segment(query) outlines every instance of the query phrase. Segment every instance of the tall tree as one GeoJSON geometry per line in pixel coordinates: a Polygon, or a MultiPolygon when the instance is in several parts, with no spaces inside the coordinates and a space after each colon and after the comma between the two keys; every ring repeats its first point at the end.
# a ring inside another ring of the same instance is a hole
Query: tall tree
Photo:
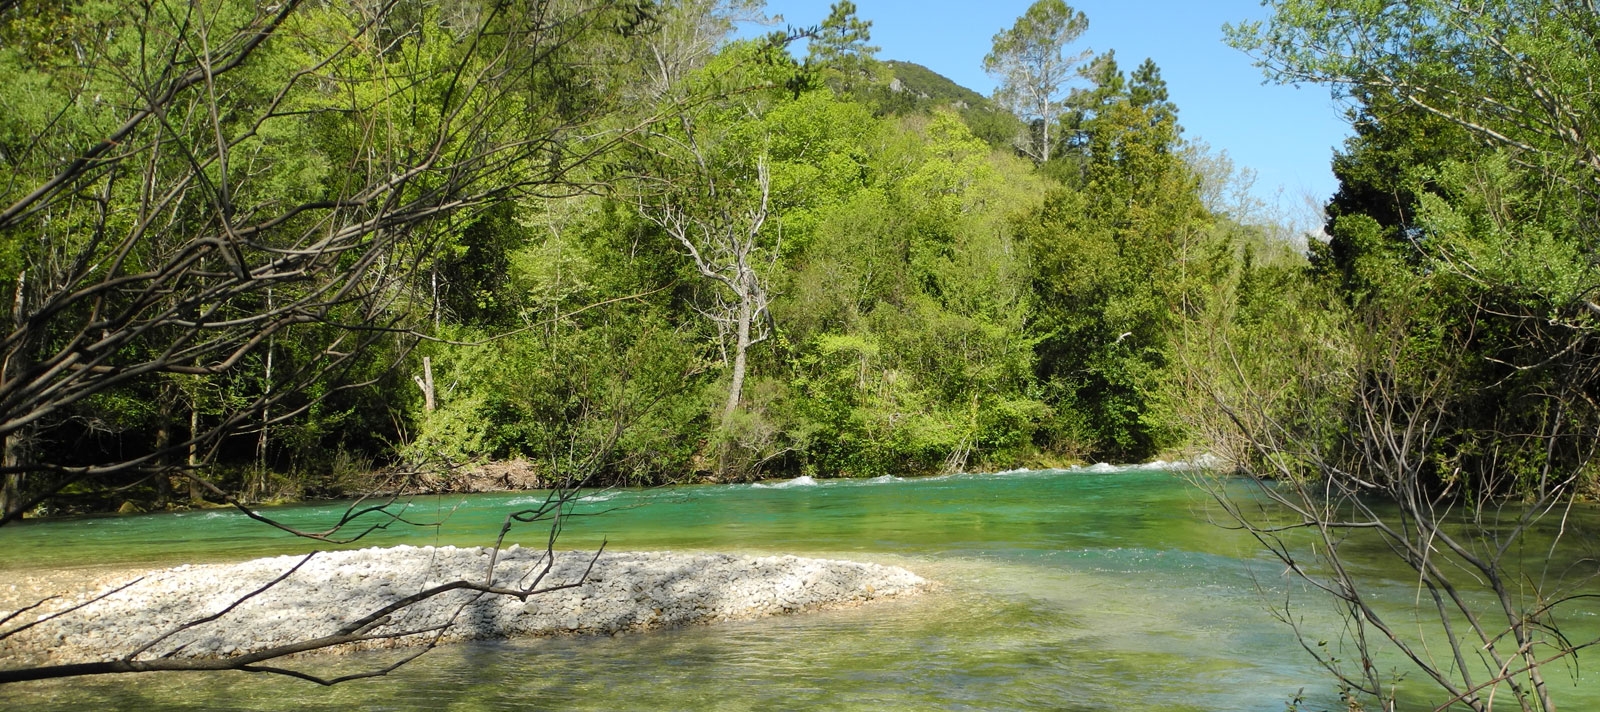
{"type": "Polygon", "coordinates": [[[761,128],[761,119],[801,73],[800,65],[782,49],[782,34],[764,42],[738,42],[724,50],[710,65],[690,77],[692,84],[715,89],[734,81],[747,88],[699,104],[676,104],[676,113],[655,127],[649,142],[641,147],[651,168],[642,179],[637,200],[641,215],[670,235],[691,261],[697,273],[710,285],[713,304],[702,312],[717,325],[729,371],[729,386],[720,422],[726,430],[740,407],[751,349],[770,338],[770,273],[779,255],[779,234],[769,227],[773,189],[770,170],[770,138],[761,128]]]}
{"type": "Polygon", "coordinates": [[[1170,101],[1167,85],[1161,74],[1159,67],[1152,58],[1146,58],[1133,72],[1129,86],[1130,102],[1136,107],[1153,109],[1152,121],[1160,121],[1176,114],[1176,106],[1170,101]]]}
{"type": "Polygon", "coordinates": [[[984,59],[984,69],[999,81],[994,97],[997,102],[1033,125],[1034,130],[1019,137],[1018,148],[1040,163],[1048,162],[1052,154],[1052,130],[1061,112],[1067,83],[1075,76],[1082,61],[1089,56],[1088,50],[1070,57],[1064,54],[1065,47],[1077,39],[1088,27],[1087,17],[1061,0],[1037,0],[1011,28],[995,34],[991,51],[984,59]]]}
{"type": "Polygon", "coordinates": [[[1095,87],[1075,95],[1073,156],[1077,170],[1047,197],[1042,209],[1022,219],[1020,230],[1033,262],[1039,385],[1057,409],[1085,416],[1046,436],[1063,446],[1074,440],[1086,440],[1084,451],[1097,458],[1136,460],[1149,457],[1171,442],[1172,431],[1151,413],[1150,395],[1164,377],[1171,350],[1170,331],[1182,303],[1187,255],[1191,254],[1206,218],[1199,197],[1199,181],[1182,158],[1175,109],[1154,98],[1159,95],[1159,73],[1149,64],[1139,83],[1130,86],[1109,53],[1093,63],[1095,87]]]}
{"type": "Polygon", "coordinates": [[[830,6],[830,14],[819,27],[808,48],[807,64],[822,67],[828,74],[827,81],[838,93],[851,93],[864,78],[871,76],[878,47],[870,45],[872,21],[858,18],[856,5],[849,0],[842,0],[830,6]]]}
{"type": "Polygon", "coordinates": [[[750,349],[771,337],[769,310],[771,299],[767,273],[778,252],[766,229],[771,210],[771,182],[767,155],[759,151],[754,155],[731,156],[710,153],[705,138],[692,123],[685,121],[685,145],[691,162],[685,175],[678,176],[681,188],[657,203],[641,205],[641,214],[669,234],[688,255],[699,275],[715,284],[716,306],[707,313],[730,340],[728,391],[720,418],[726,428],[739,409],[749,364],[750,349]]]}

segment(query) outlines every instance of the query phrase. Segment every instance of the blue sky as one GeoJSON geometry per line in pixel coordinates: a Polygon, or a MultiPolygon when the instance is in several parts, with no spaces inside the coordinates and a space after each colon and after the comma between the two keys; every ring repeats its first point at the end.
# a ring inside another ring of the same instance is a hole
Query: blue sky
{"type": "MultiPolygon", "coordinates": [[[[1161,67],[1188,138],[1205,140],[1215,149],[1225,149],[1238,165],[1255,169],[1259,176],[1254,192],[1259,197],[1271,201],[1280,191],[1291,203],[1306,194],[1323,203],[1337,187],[1328,165],[1334,150],[1351,132],[1341,110],[1324,87],[1263,85],[1263,76],[1246,55],[1222,43],[1222,24],[1268,16],[1258,0],[1067,0],[1089,17],[1089,29],[1069,52],[1087,48],[1099,52],[1115,48],[1120,65],[1128,72],[1149,56],[1161,67]]],[[[951,0],[856,0],[859,16],[872,22],[873,43],[881,48],[879,58],[916,62],[986,95],[995,85],[980,66],[995,33],[1013,24],[1033,0],[993,0],[974,2],[951,0]]],[[[813,25],[827,16],[830,0],[768,0],[767,11],[796,26],[813,25]]]]}

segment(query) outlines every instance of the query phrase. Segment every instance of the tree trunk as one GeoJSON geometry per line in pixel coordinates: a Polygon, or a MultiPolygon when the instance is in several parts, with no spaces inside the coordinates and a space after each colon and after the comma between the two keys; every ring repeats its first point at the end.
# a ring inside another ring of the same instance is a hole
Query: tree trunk
{"type": "Polygon", "coordinates": [[[1043,114],[1042,122],[1043,124],[1043,134],[1042,159],[1041,163],[1047,163],[1050,159],[1051,146],[1050,137],[1050,130],[1051,116],[1047,107],[1043,114]]]}
{"type": "MultiPolygon", "coordinates": [[[[22,473],[14,472],[3,475],[3,481],[0,485],[0,515],[9,518],[22,508],[22,473]]],[[[22,464],[24,457],[24,432],[19,430],[4,437],[3,456],[0,461],[8,469],[22,464]]],[[[26,269],[18,273],[12,313],[14,327],[20,328],[25,320],[26,296],[26,269]]],[[[24,343],[0,370],[0,381],[8,380],[27,370],[26,343],[24,343]]]]}
{"type": "MultiPolygon", "coordinates": [[[[257,463],[260,470],[265,470],[269,439],[269,432],[271,420],[271,409],[270,400],[273,390],[273,356],[275,341],[275,336],[268,336],[265,355],[264,390],[263,397],[265,401],[261,413],[261,428],[257,445],[257,463]]],[[[267,288],[267,302],[269,311],[273,306],[273,289],[267,288]]]]}
{"type": "Polygon", "coordinates": [[[424,395],[424,406],[425,412],[433,412],[436,408],[436,394],[433,373],[431,366],[431,357],[424,356],[423,361],[423,376],[413,376],[414,381],[424,395]]]}
{"type": "Polygon", "coordinates": [[[198,432],[198,409],[197,404],[191,402],[189,422],[189,434],[190,440],[187,459],[189,499],[191,503],[198,503],[202,501],[202,496],[197,478],[199,477],[198,468],[198,443],[196,439],[198,432]]]}
{"type": "Polygon", "coordinates": [[[747,368],[747,352],[751,344],[751,328],[754,315],[748,298],[741,298],[737,326],[737,332],[732,375],[729,392],[722,419],[722,428],[728,428],[741,400],[743,383],[747,368]]]}
{"type": "MultiPolygon", "coordinates": [[[[8,517],[15,514],[22,505],[21,485],[22,477],[20,473],[4,474],[3,483],[0,487],[0,514],[8,517]]],[[[4,444],[3,465],[8,468],[13,467],[21,463],[23,446],[20,434],[15,433],[5,438],[4,444]]]]}
{"type": "MultiPolygon", "coordinates": [[[[157,428],[155,436],[154,449],[158,452],[171,448],[173,427],[172,419],[175,403],[175,388],[169,385],[163,385],[157,396],[157,428]]],[[[155,464],[159,469],[153,480],[157,490],[157,505],[164,509],[171,501],[172,489],[169,470],[165,467],[170,461],[170,455],[162,454],[155,464]]]]}

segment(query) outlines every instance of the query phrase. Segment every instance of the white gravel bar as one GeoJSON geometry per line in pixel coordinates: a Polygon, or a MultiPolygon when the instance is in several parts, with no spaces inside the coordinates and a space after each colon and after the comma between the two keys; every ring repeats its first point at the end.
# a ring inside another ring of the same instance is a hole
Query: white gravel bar
{"type": "MultiPolygon", "coordinates": [[[[332,634],[353,621],[409,595],[458,579],[483,583],[493,549],[399,546],[317,554],[274,586],[248,597],[300,563],[305,556],[264,558],[231,565],[192,565],[151,572],[129,587],[0,642],[0,655],[64,663],[124,657],[186,623],[225,612],[214,620],[174,633],[138,655],[138,660],[162,657],[220,657],[256,651],[332,634]]],[[[606,634],[724,620],[743,619],[845,605],[917,593],[928,585],[924,579],[902,568],[866,563],[785,556],[761,557],[720,554],[656,552],[603,553],[583,579],[594,553],[558,551],[540,589],[584,580],[582,585],[519,598],[457,589],[399,611],[376,634],[428,628],[453,621],[443,640],[570,634],[606,634]]],[[[525,588],[546,565],[545,551],[512,547],[500,551],[494,572],[495,586],[525,588]]],[[[426,644],[435,637],[429,633],[342,646],[347,649],[426,644]]],[[[104,594],[112,588],[46,607],[54,612],[104,594]]],[[[42,609],[22,614],[6,628],[49,614],[42,609]]]]}

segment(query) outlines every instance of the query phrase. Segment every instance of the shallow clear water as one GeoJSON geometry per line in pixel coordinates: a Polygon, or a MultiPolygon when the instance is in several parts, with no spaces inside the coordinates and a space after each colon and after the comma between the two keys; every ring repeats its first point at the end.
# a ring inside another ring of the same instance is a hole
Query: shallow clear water
{"type": "MultiPolygon", "coordinates": [[[[1301,688],[1318,708],[1336,706],[1336,692],[1300,649],[1289,630],[1266,613],[1287,586],[1279,564],[1260,555],[1251,541],[1208,522],[1208,497],[1170,472],[1136,469],[1107,472],[1061,471],[900,480],[798,482],[782,486],[701,486],[597,493],[581,509],[598,516],[569,519],[560,548],[589,549],[603,540],[618,549],[716,550],[830,556],[903,565],[941,584],[929,595],[844,610],[605,638],[567,638],[456,645],[435,651],[384,679],[323,688],[292,680],[236,673],[129,676],[19,685],[0,690],[0,708],[509,710],[514,709],[634,710],[903,709],[990,710],[1280,710],[1301,688]]],[[[275,532],[228,511],[26,523],[0,530],[0,574],[40,567],[188,563],[307,551],[313,543],[275,532]]],[[[413,502],[411,517],[445,522],[437,528],[396,527],[372,535],[360,544],[490,544],[508,508],[535,501],[527,494],[424,499],[413,502]]],[[[273,515],[309,526],[336,518],[342,507],[319,505],[278,508],[273,515]]],[[[1600,707],[1600,689],[1593,674],[1576,682],[1578,703],[1600,707]]],[[[510,538],[526,546],[542,545],[545,529],[530,526],[510,538]]],[[[1309,604],[1299,610],[1313,626],[1334,621],[1323,608],[1309,604]]],[[[322,659],[317,666],[373,664],[377,656],[322,659]]],[[[1586,509],[1573,522],[1586,527],[1598,520],[1586,509]]]]}

